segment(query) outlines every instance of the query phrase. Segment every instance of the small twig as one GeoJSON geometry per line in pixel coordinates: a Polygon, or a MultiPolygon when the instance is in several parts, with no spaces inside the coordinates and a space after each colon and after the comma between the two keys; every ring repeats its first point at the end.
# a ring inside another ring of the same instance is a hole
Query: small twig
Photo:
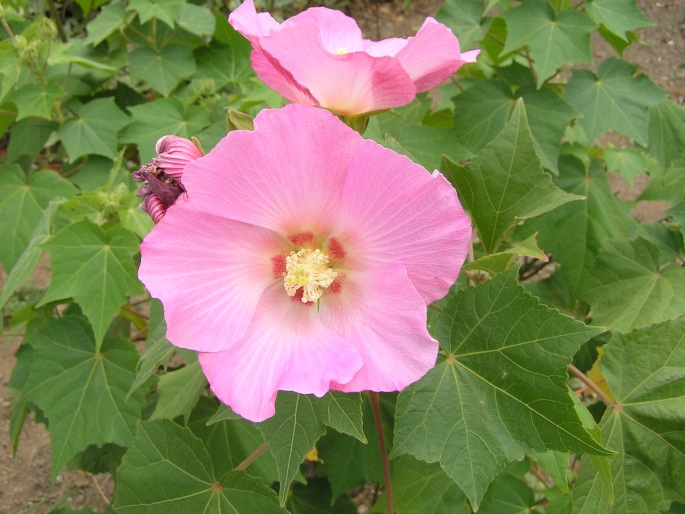
{"type": "Polygon", "coordinates": [[[608,398],[606,394],[586,375],[572,364],[568,364],[568,370],[590,388],[602,401],[605,405],[610,406],[614,406],[617,404],[615,402],[608,398]]]}
{"type": "Polygon", "coordinates": [[[1,18],[0,17],[0,22],[7,33],[10,39],[13,40],[15,39],[15,36],[11,28],[4,18],[5,17],[1,18]]]}
{"type": "Polygon", "coordinates": [[[269,447],[268,443],[264,443],[259,447],[243,461],[235,467],[235,471],[241,471],[246,469],[249,465],[266,451],[269,447]]]}
{"type": "Polygon", "coordinates": [[[385,491],[387,506],[387,514],[394,514],[392,487],[389,464],[382,423],[378,393],[370,391],[370,397],[378,440],[385,485],[385,491]]]}
{"type": "Polygon", "coordinates": [[[98,492],[105,503],[106,505],[110,505],[110,501],[109,500],[100,486],[94,475],[91,475],[91,478],[98,492]]]}

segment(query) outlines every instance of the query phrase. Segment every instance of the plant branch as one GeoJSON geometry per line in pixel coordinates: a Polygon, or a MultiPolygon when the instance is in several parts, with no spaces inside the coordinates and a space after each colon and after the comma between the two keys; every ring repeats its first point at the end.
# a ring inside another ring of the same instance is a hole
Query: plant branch
{"type": "Polygon", "coordinates": [[[605,405],[610,406],[614,406],[617,404],[608,397],[590,378],[572,364],[568,364],[568,370],[590,388],[602,401],[605,405]]]}
{"type": "Polygon", "coordinates": [[[388,514],[394,514],[392,488],[389,464],[382,423],[378,393],[371,391],[370,394],[371,403],[374,416],[375,426],[378,438],[385,485],[385,490],[387,505],[387,510],[388,514]]]}
{"type": "Polygon", "coordinates": [[[266,451],[269,447],[268,443],[264,443],[259,447],[243,461],[235,467],[235,471],[240,471],[244,470],[254,461],[266,451]]]}
{"type": "Polygon", "coordinates": [[[63,43],[67,43],[68,39],[66,34],[60,17],[55,5],[54,0],[48,0],[48,4],[51,15],[55,23],[60,39],[63,43]]]}

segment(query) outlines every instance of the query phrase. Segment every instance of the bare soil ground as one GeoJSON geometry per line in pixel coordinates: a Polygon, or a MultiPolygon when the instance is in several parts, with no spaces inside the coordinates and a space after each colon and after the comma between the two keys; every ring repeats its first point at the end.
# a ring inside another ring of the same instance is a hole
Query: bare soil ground
{"type": "MultiPolygon", "coordinates": [[[[112,477],[107,475],[92,476],[85,473],[62,471],[54,485],[50,485],[50,452],[49,435],[44,426],[29,418],[25,424],[17,454],[13,458],[9,436],[9,423],[12,398],[7,386],[15,361],[14,355],[20,343],[21,336],[0,337],[0,514],[31,512],[36,514],[47,513],[55,506],[70,506],[77,510],[87,506],[98,512],[104,511],[112,495],[113,486],[112,477]]],[[[655,83],[669,92],[671,98],[681,104],[685,103],[685,0],[638,0],[638,5],[648,17],[655,22],[655,26],[639,31],[644,43],[628,49],[624,57],[650,76],[655,83]]],[[[434,15],[442,2],[438,0],[421,0],[414,2],[395,0],[391,2],[356,0],[348,4],[347,10],[359,21],[368,37],[374,39],[412,35],[426,16],[434,15]]],[[[36,275],[34,288],[45,288],[49,281],[49,265],[45,259],[36,275]]],[[[613,54],[613,50],[598,38],[594,43],[593,52],[597,62],[613,54]]],[[[615,190],[622,195],[636,194],[619,180],[615,180],[615,190]]],[[[647,215],[659,213],[659,206],[647,206],[647,215]]],[[[0,286],[6,278],[0,268],[0,286]]]]}

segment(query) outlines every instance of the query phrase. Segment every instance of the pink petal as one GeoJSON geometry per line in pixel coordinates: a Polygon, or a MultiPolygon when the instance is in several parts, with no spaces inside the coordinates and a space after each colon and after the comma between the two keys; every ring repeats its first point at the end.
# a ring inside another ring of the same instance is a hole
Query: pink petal
{"type": "Polygon", "coordinates": [[[259,422],[273,415],[277,391],[282,390],[322,396],[329,390],[331,381],[347,383],[361,367],[362,360],[355,346],[339,335],[324,326],[319,319],[316,305],[306,305],[296,299],[287,296],[282,284],[277,284],[265,292],[250,327],[239,343],[222,352],[214,353],[199,353],[199,360],[212,390],[220,400],[228,405],[238,414],[254,422],[259,422]]]}
{"type": "MultiPolygon", "coordinates": [[[[431,18],[427,18],[415,38],[409,38],[408,43],[396,56],[414,82],[417,92],[423,92],[439,85],[447,78],[456,71],[466,62],[472,62],[461,56],[459,42],[450,29],[431,18]]],[[[476,53],[470,52],[467,58],[475,60],[476,53]]]]}
{"type": "Polygon", "coordinates": [[[246,0],[229,15],[228,21],[235,29],[252,42],[255,43],[260,36],[268,35],[271,31],[279,29],[280,24],[267,12],[257,14],[253,0],[246,0]]]}
{"type": "Polygon", "coordinates": [[[277,61],[292,74],[295,81],[308,90],[321,106],[343,115],[355,115],[404,105],[412,101],[415,95],[415,90],[413,82],[397,60],[389,57],[376,58],[362,52],[358,52],[336,55],[327,52],[322,46],[319,39],[319,30],[316,24],[310,20],[304,20],[295,26],[289,26],[260,39],[260,44],[263,51],[277,61]]]}
{"type": "Polygon", "coordinates": [[[428,304],[444,296],[455,281],[467,253],[471,234],[471,225],[458,200],[455,190],[439,172],[429,174],[425,169],[406,158],[388,150],[371,141],[365,140],[355,151],[343,192],[342,207],[338,224],[341,234],[331,234],[339,238],[347,253],[346,264],[352,269],[367,269],[391,262],[403,264],[411,281],[428,304]]]}
{"type": "Polygon", "coordinates": [[[354,343],[363,360],[363,365],[350,382],[334,384],[335,389],[348,392],[368,390],[377,391],[398,391],[420,378],[434,366],[438,350],[438,342],[430,336],[426,328],[426,304],[410,281],[404,268],[398,264],[390,264],[371,270],[357,273],[347,272],[339,294],[329,294],[322,297],[320,314],[323,324],[354,343]]]}
{"type": "Polygon", "coordinates": [[[377,57],[388,56],[394,57],[397,53],[405,47],[408,43],[407,39],[399,38],[390,38],[379,41],[363,40],[363,50],[370,55],[377,57]]]}
{"type": "Polygon", "coordinates": [[[291,103],[280,110],[264,110],[255,118],[255,131],[233,131],[220,141],[212,151],[186,168],[183,179],[191,201],[200,208],[224,217],[268,228],[286,237],[296,233],[311,231],[317,234],[328,231],[339,209],[342,186],[354,148],[364,139],[325,110],[291,103]]]}
{"type": "Polygon", "coordinates": [[[152,295],[163,302],[167,327],[167,337],[175,346],[209,352],[224,350],[232,346],[247,330],[263,292],[274,282],[282,282],[282,277],[274,277],[274,264],[271,258],[282,252],[285,242],[275,234],[267,230],[192,210],[188,201],[178,202],[170,208],[141,244],[142,255],[139,276],[152,295]]]}
{"type": "Polygon", "coordinates": [[[291,73],[287,70],[275,59],[263,52],[259,46],[255,46],[251,54],[251,62],[257,76],[266,84],[278,93],[292,102],[319,107],[319,103],[306,88],[299,84],[293,77],[291,73]]]}
{"type": "Polygon", "coordinates": [[[285,21],[282,26],[283,28],[292,26],[296,27],[305,20],[313,20],[319,29],[319,41],[323,48],[330,53],[343,50],[347,53],[355,52],[363,50],[362,38],[362,33],[356,21],[338,10],[321,7],[312,7],[285,21]]]}

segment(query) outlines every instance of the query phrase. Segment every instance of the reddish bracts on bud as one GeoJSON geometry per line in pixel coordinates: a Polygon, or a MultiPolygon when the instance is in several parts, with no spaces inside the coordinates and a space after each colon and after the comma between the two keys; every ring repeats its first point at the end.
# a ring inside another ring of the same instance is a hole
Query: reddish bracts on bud
{"type": "Polygon", "coordinates": [[[138,192],[138,196],[142,197],[141,209],[148,213],[155,224],[160,221],[168,209],[185,191],[181,179],[186,165],[203,155],[194,143],[187,139],[176,136],[164,136],[157,141],[156,146],[157,156],[131,175],[133,180],[144,184],[138,192]]]}

